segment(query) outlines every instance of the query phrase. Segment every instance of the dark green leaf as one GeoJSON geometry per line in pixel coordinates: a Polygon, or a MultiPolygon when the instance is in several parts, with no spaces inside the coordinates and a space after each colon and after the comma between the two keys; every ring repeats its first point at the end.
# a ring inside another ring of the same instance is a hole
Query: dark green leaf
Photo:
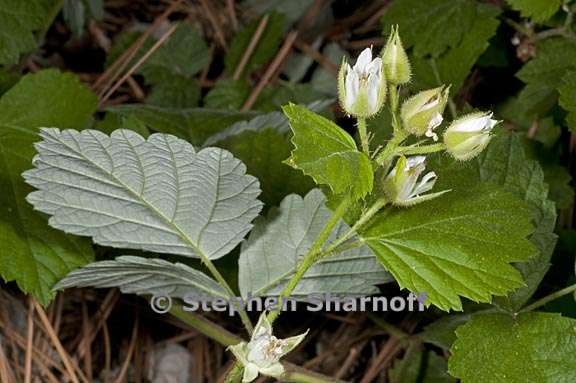
{"type": "Polygon", "coordinates": [[[15,280],[23,291],[31,293],[43,304],[47,304],[53,296],[51,289],[56,282],[70,271],[91,261],[93,257],[92,249],[88,241],[68,236],[61,232],[50,228],[45,217],[34,211],[24,198],[32,190],[19,175],[30,167],[34,153],[33,143],[38,141],[37,131],[40,126],[55,126],[80,129],[88,125],[92,114],[96,109],[96,96],[72,75],[61,73],[55,70],[47,70],[26,76],[0,99],[0,245],[4,248],[0,253],[0,272],[5,280],[10,281],[15,280]]]}
{"type": "Polygon", "coordinates": [[[468,323],[458,328],[456,332],[458,338],[451,349],[452,355],[449,361],[449,370],[451,374],[461,379],[463,383],[483,383],[488,382],[517,383],[534,382],[549,383],[572,382],[576,381],[576,370],[573,357],[576,353],[576,320],[562,317],[558,314],[533,312],[519,315],[515,317],[504,314],[486,314],[473,316],[468,323]]]}
{"type": "Polygon", "coordinates": [[[373,250],[382,264],[395,278],[401,287],[416,293],[426,293],[427,301],[444,310],[462,310],[460,296],[479,302],[490,302],[493,295],[504,295],[523,285],[522,275],[509,263],[517,261],[524,261],[534,255],[534,248],[526,238],[533,230],[530,220],[530,213],[521,200],[495,187],[484,187],[457,189],[435,199],[408,209],[391,209],[377,216],[369,227],[361,233],[361,237],[373,250]],[[510,222],[516,223],[511,227],[510,222]]]}

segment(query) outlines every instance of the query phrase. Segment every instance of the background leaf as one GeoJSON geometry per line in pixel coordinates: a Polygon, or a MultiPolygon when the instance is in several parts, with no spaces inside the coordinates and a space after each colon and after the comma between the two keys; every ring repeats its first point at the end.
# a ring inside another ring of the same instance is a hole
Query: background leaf
{"type": "Polygon", "coordinates": [[[47,304],[53,296],[51,288],[62,277],[72,270],[87,263],[93,259],[93,253],[89,241],[68,236],[61,232],[50,228],[43,216],[33,211],[32,207],[25,201],[25,197],[32,189],[21,179],[21,173],[29,168],[34,154],[33,143],[39,139],[36,133],[39,126],[60,126],[66,128],[82,128],[90,122],[92,113],[96,110],[96,96],[73,75],[61,73],[55,70],[45,70],[24,77],[0,99],[0,247],[0,272],[4,280],[10,281],[14,280],[23,291],[33,294],[41,303],[47,304]]]}
{"type": "MultiPolygon", "coordinates": [[[[249,59],[241,74],[245,75],[250,73],[259,66],[265,64],[275,55],[283,36],[285,19],[283,15],[276,12],[269,13],[269,19],[265,29],[255,49],[249,59]]],[[[248,24],[237,34],[233,38],[228,52],[225,58],[225,66],[228,73],[233,74],[238,66],[250,43],[255,33],[260,22],[260,19],[254,19],[248,24]]]]}
{"type": "Polygon", "coordinates": [[[555,14],[560,8],[562,4],[562,0],[506,0],[514,10],[520,11],[522,16],[529,18],[536,22],[541,22],[545,21],[555,14]]]}
{"type": "Polygon", "coordinates": [[[474,22],[476,15],[476,5],[474,1],[468,0],[403,0],[393,2],[382,19],[384,33],[389,33],[391,26],[399,25],[402,40],[406,48],[414,47],[414,53],[417,58],[427,56],[438,57],[449,48],[456,47],[467,33],[470,27],[474,22]]]}
{"type": "Polygon", "coordinates": [[[153,134],[146,140],[136,133],[128,130],[116,130],[110,137],[94,130],[79,132],[72,130],[44,129],[41,134],[43,141],[37,145],[38,155],[34,161],[35,168],[24,174],[26,181],[39,189],[28,196],[28,200],[38,210],[50,215],[51,226],[69,233],[92,237],[95,242],[102,245],[213,259],[220,258],[232,250],[252,228],[251,222],[259,213],[262,204],[256,199],[260,191],[257,179],[245,174],[246,167],[228,152],[215,148],[208,148],[198,152],[187,142],[169,135],[153,134]]]}
{"type": "Polygon", "coordinates": [[[504,314],[492,314],[476,315],[467,323],[456,330],[458,338],[451,349],[452,355],[449,361],[449,370],[451,374],[461,379],[463,383],[498,382],[514,383],[535,382],[549,383],[572,382],[576,380],[576,370],[573,365],[573,356],[576,352],[576,320],[562,317],[558,314],[533,312],[519,315],[515,317],[504,314]]]}
{"type": "MultiPolygon", "coordinates": [[[[266,220],[262,219],[258,221],[248,239],[243,243],[239,263],[239,282],[242,295],[278,295],[295,271],[301,257],[306,254],[333,213],[324,205],[326,200],[320,189],[314,189],[303,198],[296,195],[291,195],[285,198],[277,211],[272,211],[266,220]]],[[[369,295],[378,292],[376,284],[388,282],[392,279],[380,266],[369,248],[364,246],[322,259],[308,270],[291,295],[296,298],[314,294],[330,293],[332,295],[369,295]]],[[[349,228],[342,220],[334,230],[326,245],[349,230],[349,228]]]]}

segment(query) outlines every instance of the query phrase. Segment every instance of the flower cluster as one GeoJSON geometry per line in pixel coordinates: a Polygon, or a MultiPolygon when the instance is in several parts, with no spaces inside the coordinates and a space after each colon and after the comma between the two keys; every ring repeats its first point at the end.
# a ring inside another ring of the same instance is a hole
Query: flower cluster
{"type": "MultiPolygon", "coordinates": [[[[388,92],[390,96],[390,109],[397,124],[394,128],[395,134],[401,135],[401,142],[412,136],[425,141],[420,141],[407,147],[392,148],[377,158],[377,162],[385,167],[392,158],[399,157],[393,169],[384,177],[383,184],[386,195],[393,204],[400,206],[408,206],[438,196],[444,192],[422,195],[433,189],[436,178],[435,172],[428,172],[418,181],[425,169],[425,156],[417,156],[405,158],[401,149],[410,148],[409,152],[413,154],[424,154],[444,150],[457,160],[463,161],[471,159],[483,151],[490,141],[493,128],[498,124],[491,112],[477,112],[455,119],[443,133],[443,143],[431,145],[422,145],[426,140],[439,141],[438,130],[444,122],[444,112],[450,100],[450,86],[444,86],[422,91],[406,99],[397,110],[399,86],[409,82],[412,74],[409,61],[396,27],[394,27],[380,57],[373,58],[372,48],[364,49],[352,67],[344,60],[339,73],[339,97],[342,108],[349,115],[356,117],[360,122],[375,115],[382,110],[388,92]]],[[[371,155],[368,143],[362,146],[367,155],[371,155]]],[[[367,133],[360,131],[361,136],[367,133]]]]}

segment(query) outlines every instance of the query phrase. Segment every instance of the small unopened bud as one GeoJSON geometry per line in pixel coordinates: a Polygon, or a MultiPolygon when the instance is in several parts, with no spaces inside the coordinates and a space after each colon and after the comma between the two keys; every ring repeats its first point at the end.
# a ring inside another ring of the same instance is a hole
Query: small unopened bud
{"type": "Polygon", "coordinates": [[[403,103],[401,111],[401,115],[404,128],[410,133],[417,136],[425,135],[432,138],[437,141],[438,137],[434,131],[443,121],[442,115],[447,103],[449,95],[449,87],[442,86],[437,88],[420,92],[403,103]]]}
{"type": "Polygon", "coordinates": [[[454,121],[444,133],[444,141],[447,150],[454,158],[464,161],[468,160],[476,156],[483,151],[488,144],[491,138],[491,130],[500,122],[491,118],[494,115],[490,112],[477,112],[462,117],[454,121]]]}
{"type": "Polygon", "coordinates": [[[392,28],[389,38],[382,54],[382,58],[386,80],[391,83],[397,85],[408,83],[411,77],[411,68],[407,54],[403,47],[398,31],[398,27],[396,26],[392,28]]]}
{"type": "Polygon", "coordinates": [[[434,198],[448,191],[447,190],[436,193],[421,195],[433,189],[437,177],[434,172],[427,172],[419,182],[420,175],[424,172],[426,167],[424,156],[416,156],[407,158],[402,155],[398,160],[393,170],[387,176],[384,180],[384,192],[392,204],[399,206],[410,206],[426,200],[434,198]]]}
{"type": "Polygon", "coordinates": [[[359,56],[355,65],[352,68],[344,59],[340,69],[338,82],[339,84],[339,97],[342,107],[347,114],[357,117],[366,118],[375,115],[382,107],[384,103],[386,94],[386,82],[384,78],[384,73],[382,65],[382,61],[379,57],[372,59],[372,52],[371,48],[366,48],[359,56]]]}

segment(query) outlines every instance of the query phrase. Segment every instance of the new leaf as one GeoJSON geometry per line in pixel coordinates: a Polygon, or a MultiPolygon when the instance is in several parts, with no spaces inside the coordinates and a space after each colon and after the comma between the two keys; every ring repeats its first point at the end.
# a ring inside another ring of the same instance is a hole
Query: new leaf
{"type": "Polygon", "coordinates": [[[301,106],[291,104],[283,108],[284,112],[288,116],[293,134],[292,141],[295,147],[287,163],[295,168],[302,170],[305,174],[311,176],[317,184],[324,184],[329,186],[333,193],[341,195],[350,191],[355,199],[364,198],[373,188],[373,169],[369,158],[363,153],[358,151],[356,144],[351,136],[331,121],[301,106]]]}

